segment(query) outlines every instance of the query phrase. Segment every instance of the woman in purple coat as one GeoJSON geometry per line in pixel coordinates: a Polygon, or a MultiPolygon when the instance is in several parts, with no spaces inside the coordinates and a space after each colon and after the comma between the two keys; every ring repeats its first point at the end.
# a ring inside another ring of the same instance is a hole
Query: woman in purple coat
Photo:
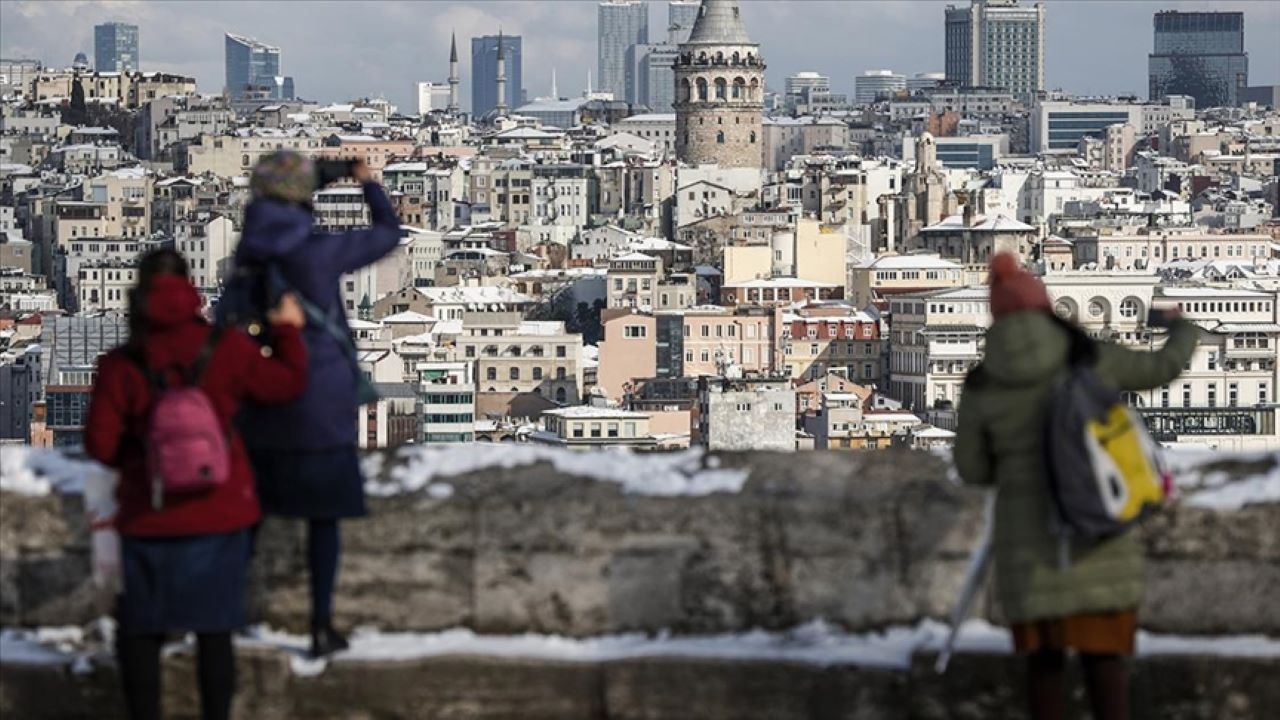
{"type": "Polygon", "coordinates": [[[315,229],[311,200],[321,181],[310,158],[282,150],[262,159],[250,178],[254,199],[247,208],[241,240],[236,253],[236,264],[273,265],[293,291],[327,320],[323,322],[310,321],[304,329],[309,368],[307,388],[301,399],[285,405],[248,407],[239,420],[241,431],[252,459],[264,514],[308,519],[308,561],[310,574],[312,655],[323,656],[347,648],[347,641],[332,625],[332,602],[340,546],[338,520],[366,514],[362,475],[357,450],[357,371],[348,341],[350,332],[340,286],[343,276],[378,260],[396,248],[400,239],[399,220],[386,194],[362,162],[352,162],[349,175],[360,183],[373,220],[370,227],[333,234],[315,229]]]}

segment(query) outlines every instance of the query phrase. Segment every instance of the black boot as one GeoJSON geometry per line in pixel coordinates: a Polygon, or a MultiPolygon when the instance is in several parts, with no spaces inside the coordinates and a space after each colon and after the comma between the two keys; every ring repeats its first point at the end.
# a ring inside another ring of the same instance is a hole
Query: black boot
{"type": "Polygon", "coordinates": [[[310,656],[313,660],[326,657],[349,648],[349,641],[330,624],[314,628],[311,635],[311,643],[310,656]]]}

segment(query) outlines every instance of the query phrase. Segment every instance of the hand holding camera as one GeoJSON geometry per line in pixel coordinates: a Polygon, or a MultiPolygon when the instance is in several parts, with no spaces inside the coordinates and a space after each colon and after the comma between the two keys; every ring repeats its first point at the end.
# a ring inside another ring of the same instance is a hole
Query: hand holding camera
{"type": "Polygon", "coordinates": [[[1177,308],[1153,308],[1148,312],[1147,325],[1158,328],[1169,328],[1171,325],[1182,317],[1181,311],[1177,308]]]}
{"type": "Polygon", "coordinates": [[[368,182],[373,179],[371,171],[363,160],[355,159],[316,159],[314,163],[316,178],[316,188],[322,188],[343,179],[351,178],[360,183],[368,182]]]}

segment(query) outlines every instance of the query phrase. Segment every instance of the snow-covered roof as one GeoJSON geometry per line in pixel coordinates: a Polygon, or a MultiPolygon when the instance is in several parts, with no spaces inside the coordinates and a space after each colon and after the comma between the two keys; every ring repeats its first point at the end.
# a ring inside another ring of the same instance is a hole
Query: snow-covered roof
{"type": "Polygon", "coordinates": [[[805,280],[792,277],[776,277],[778,278],[756,279],[734,284],[724,284],[724,288],[805,288],[809,287],[828,288],[835,288],[834,284],[817,281],[805,280]]]}
{"type": "Polygon", "coordinates": [[[935,254],[920,254],[918,255],[883,255],[867,263],[864,267],[880,270],[901,270],[934,269],[957,270],[962,269],[960,265],[954,262],[946,260],[935,254]]]}
{"type": "Polygon", "coordinates": [[[531,298],[507,288],[491,286],[462,286],[457,287],[432,287],[414,288],[432,304],[488,305],[493,304],[523,304],[532,302],[531,298]]]}
{"type": "Polygon", "coordinates": [[[415,324],[436,322],[436,318],[431,316],[411,311],[405,311],[382,318],[381,322],[385,324],[415,324]]]}
{"type": "Polygon", "coordinates": [[[546,411],[542,414],[569,419],[588,419],[592,418],[607,419],[644,419],[650,417],[647,413],[643,413],[613,408],[607,408],[588,406],[574,406],[546,411]]]}
{"type": "Polygon", "coordinates": [[[1034,227],[1008,217],[1002,214],[997,214],[991,217],[982,215],[974,216],[972,225],[966,225],[962,215],[952,215],[933,225],[924,228],[921,232],[953,232],[966,230],[984,232],[1031,232],[1036,231],[1034,227]]]}
{"type": "Polygon", "coordinates": [[[611,258],[611,262],[626,262],[649,261],[655,261],[655,257],[639,252],[631,252],[611,258]]]}

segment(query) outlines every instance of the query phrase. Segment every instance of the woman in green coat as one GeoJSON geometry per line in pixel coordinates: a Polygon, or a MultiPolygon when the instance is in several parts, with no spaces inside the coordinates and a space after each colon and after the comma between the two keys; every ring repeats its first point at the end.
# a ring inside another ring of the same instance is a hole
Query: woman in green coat
{"type": "MultiPolygon", "coordinates": [[[[1136,613],[1144,588],[1142,552],[1137,538],[1128,533],[1085,548],[1074,548],[1069,566],[1060,565],[1057,539],[1050,532],[1051,501],[1043,462],[1041,429],[1046,407],[1056,383],[1065,376],[1073,336],[1082,332],[1054,316],[1046,287],[1010,254],[995,256],[990,270],[992,325],[987,333],[982,370],[969,373],[960,408],[954,461],[964,482],[998,487],[993,546],[997,593],[1005,617],[1011,623],[1016,651],[1028,655],[1028,689],[1032,716],[1037,720],[1056,720],[1065,714],[1065,653],[1069,648],[1081,654],[1095,719],[1124,720],[1128,717],[1128,676],[1124,658],[1132,654],[1137,623],[1136,613]]],[[[1195,349],[1199,330],[1174,311],[1164,317],[1170,332],[1163,348],[1155,352],[1131,351],[1112,344],[1096,343],[1094,368],[1100,379],[1120,390],[1135,391],[1162,387],[1178,377],[1195,349]]]]}

